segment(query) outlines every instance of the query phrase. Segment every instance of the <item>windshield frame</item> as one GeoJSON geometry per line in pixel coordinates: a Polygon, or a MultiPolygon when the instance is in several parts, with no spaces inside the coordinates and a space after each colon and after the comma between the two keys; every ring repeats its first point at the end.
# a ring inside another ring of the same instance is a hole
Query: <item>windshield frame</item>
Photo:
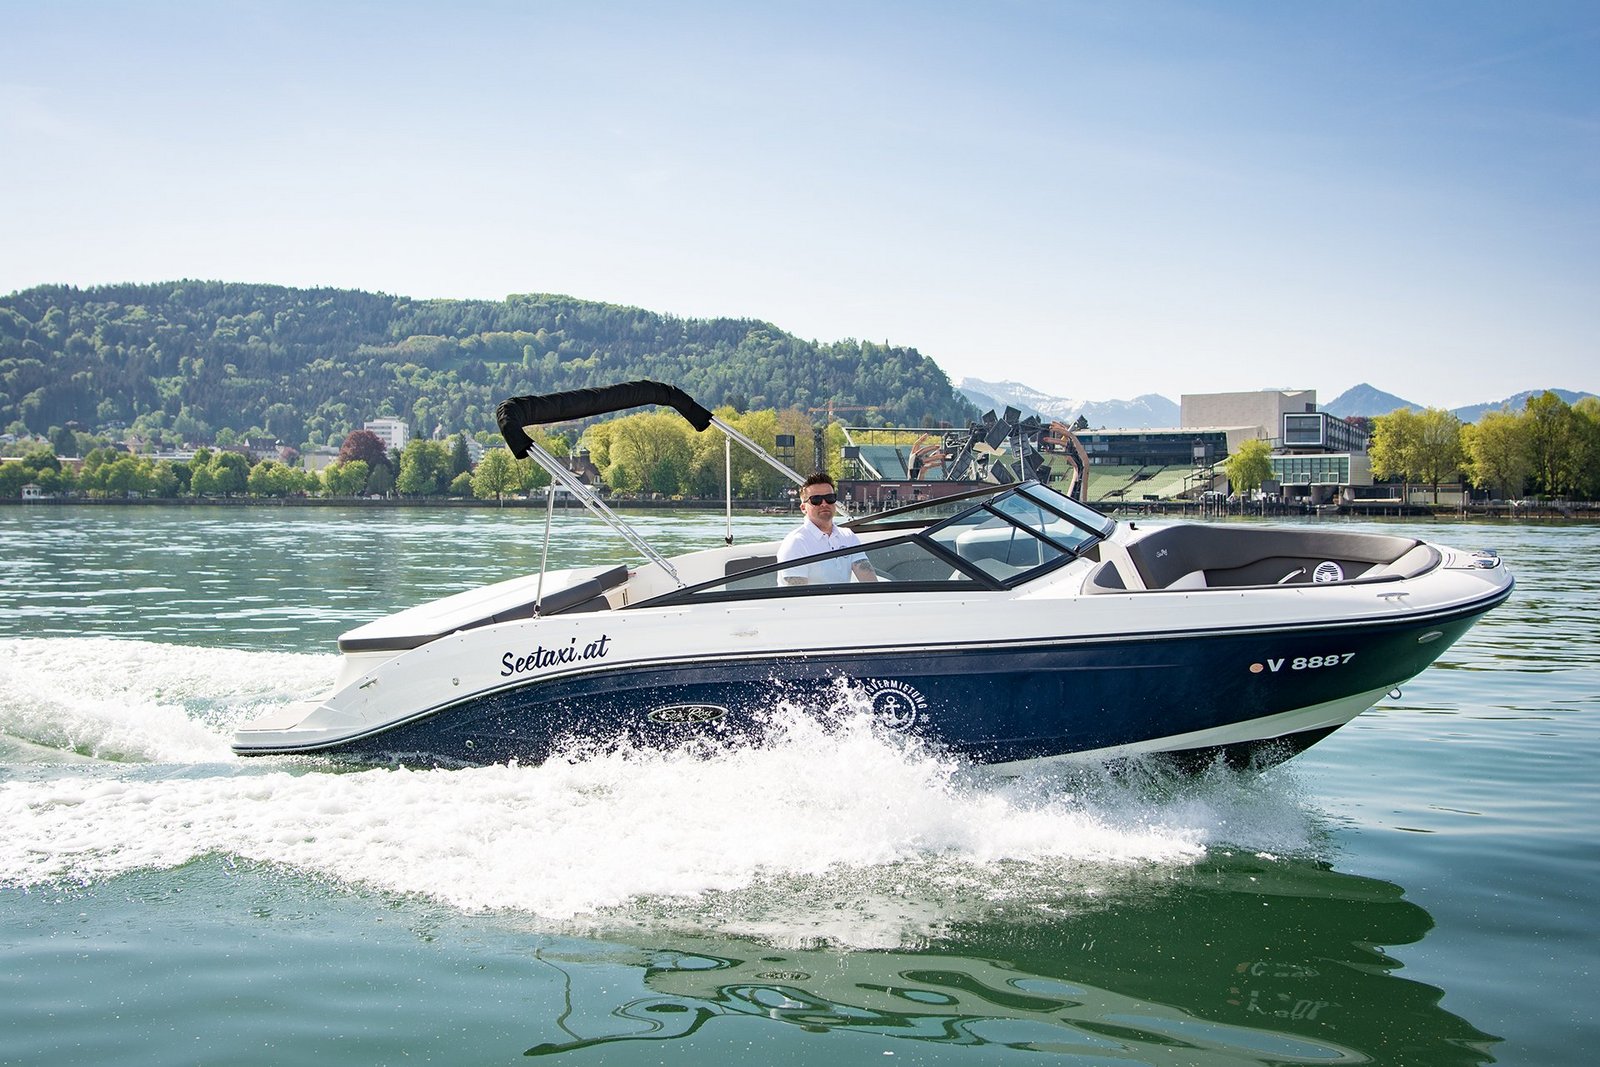
{"type": "Polygon", "coordinates": [[[776,575],[795,566],[795,561],[776,563],[675,590],[627,606],[624,610],[671,604],[720,602],[803,596],[952,591],[991,592],[1009,590],[1073,562],[1114,531],[1117,521],[1080,502],[1065,497],[1033,480],[1008,487],[983,487],[955,496],[920,502],[849,523],[850,529],[871,532],[901,531],[901,535],[872,540],[861,546],[842,549],[806,558],[812,561],[838,556],[882,551],[913,543],[964,576],[935,581],[856,582],[797,586],[778,583],[776,575]],[[986,569],[982,560],[965,557],[936,536],[942,530],[972,524],[974,518],[988,525],[999,519],[1011,530],[1011,537],[1028,536],[1057,553],[1055,557],[1002,576],[986,569]],[[1082,532],[1082,537],[1070,543],[1005,511],[1004,501],[1018,497],[1082,532]],[[932,522],[915,522],[915,513],[962,500],[973,500],[972,505],[932,522]],[[757,579],[771,575],[775,581],[772,587],[727,588],[731,582],[757,579]],[[1071,513],[1079,509],[1087,513],[1084,517],[1071,513]],[[1087,524],[1095,519],[1103,520],[1094,527],[1087,524]]]}
{"type": "MultiPolygon", "coordinates": [[[[949,528],[972,525],[973,518],[985,514],[984,523],[997,519],[1010,526],[1014,532],[1028,535],[1059,553],[1055,558],[1025,567],[1016,573],[1005,577],[989,574],[990,578],[1005,589],[1011,589],[1071,563],[1101,541],[1109,537],[1116,527],[1116,521],[1081,502],[1072,500],[1032,480],[999,492],[992,492],[973,506],[925,529],[924,536],[937,541],[939,531],[949,528]],[[1027,523],[1005,509],[1004,502],[1019,497],[1074,527],[1084,535],[1074,542],[1065,541],[1043,528],[1027,523]],[[1089,514],[1080,517],[1072,513],[1080,508],[1089,514]],[[1091,518],[1103,520],[1094,526],[1088,524],[1091,518]]],[[[982,566],[967,559],[968,566],[982,566]]]]}
{"type": "Polygon", "coordinates": [[[692,603],[709,603],[812,596],[920,592],[993,592],[1004,588],[999,582],[969,561],[960,559],[940,544],[916,533],[873,541],[796,560],[777,562],[668,592],[627,606],[619,610],[692,603]],[[940,580],[854,581],[836,584],[785,585],[778,580],[779,575],[801,563],[809,563],[841,556],[867,555],[870,560],[874,552],[885,552],[907,545],[915,546],[962,576],[940,580]],[[729,588],[731,583],[759,581],[771,577],[773,585],[729,588]]]}

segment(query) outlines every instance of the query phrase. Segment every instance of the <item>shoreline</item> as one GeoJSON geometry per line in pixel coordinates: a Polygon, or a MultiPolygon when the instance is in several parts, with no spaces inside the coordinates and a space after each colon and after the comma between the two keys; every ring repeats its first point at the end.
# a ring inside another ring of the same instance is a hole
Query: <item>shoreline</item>
{"type": "MultiPolygon", "coordinates": [[[[198,508],[202,507],[308,509],[334,508],[382,510],[543,510],[547,507],[545,498],[507,498],[502,501],[450,498],[278,498],[222,497],[134,498],[122,499],[73,497],[69,498],[0,499],[0,506],[57,508],[88,507],[174,508],[198,508]]],[[[606,500],[607,506],[620,511],[688,510],[721,513],[728,507],[725,501],[683,500],[606,500]]],[[[733,511],[743,514],[800,515],[798,510],[791,502],[734,500],[733,511]]],[[[555,502],[556,511],[585,511],[584,505],[569,497],[558,497],[555,502]]]]}
{"type": "MultiPolygon", "coordinates": [[[[1128,517],[1170,516],[1201,520],[1249,517],[1400,518],[1451,520],[1519,521],[1532,519],[1583,522],[1600,522],[1600,503],[1586,501],[1559,505],[1549,503],[1453,505],[1350,504],[1317,508],[1281,504],[1229,509],[1188,501],[1106,502],[1089,505],[1108,515],[1128,517]]],[[[544,510],[547,501],[542,497],[506,498],[500,501],[457,498],[332,498],[310,497],[267,498],[241,497],[106,498],[79,497],[0,500],[0,506],[33,507],[147,507],[336,508],[479,510],[544,510]]],[[[724,500],[608,499],[606,505],[620,511],[671,510],[721,512],[728,506],[724,500]]],[[[733,509],[739,513],[797,517],[800,513],[791,500],[734,500],[733,509]]],[[[556,498],[557,510],[585,510],[582,504],[569,496],[556,498]]]]}

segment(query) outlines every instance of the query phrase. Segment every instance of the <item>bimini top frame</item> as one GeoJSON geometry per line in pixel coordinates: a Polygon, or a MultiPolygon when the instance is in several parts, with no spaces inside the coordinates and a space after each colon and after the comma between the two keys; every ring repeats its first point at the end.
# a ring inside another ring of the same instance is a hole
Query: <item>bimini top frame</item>
{"type": "MultiPolygon", "coordinates": [[[[503,438],[516,458],[531,458],[552,476],[552,493],[557,482],[642,554],[663,569],[681,589],[685,585],[668,560],[656,551],[556,458],[527,435],[525,427],[569,421],[636,407],[656,405],[673,407],[700,433],[712,426],[799,485],[806,479],[676,387],[649,380],[639,380],[604,387],[510,398],[496,408],[496,419],[503,438]]],[[[731,544],[731,464],[725,462],[727,507],[729,512],[731,544]]],[[[545,550],[549,542],[547,518],[545,550]]],[[[541,562],[541,588],[545,563],[541,562]]]]}

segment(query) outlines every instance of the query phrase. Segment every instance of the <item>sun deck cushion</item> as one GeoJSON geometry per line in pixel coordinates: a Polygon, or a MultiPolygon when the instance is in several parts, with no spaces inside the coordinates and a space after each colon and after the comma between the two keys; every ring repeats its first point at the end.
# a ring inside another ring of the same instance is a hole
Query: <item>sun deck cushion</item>
{"type": "Polygon", "coordinates": [[[561,613],[572,614],[610,610],[610,600],[602,594],[594,595],[588,599],[561,609],[561,613]]]}
{"type": "MultiPolygon", "coordinates": [[[[538,604],[538,614],[551,615],[567,611],[596,610],[597,605],[593,603],[604,591],[620,584],[627,579],[629,569],[621,565],[591,579],[545,595],[538,604]]],[[[493,621],[505,621],[497,618],[493,621]]]]}
{"type": "MultiPolygon", "coordinates": [[[[397,652],[419,647],[453,632],[563,612],[603,610],[610,605],[602,593],[628,580],[629,571],[625,565],[618,565],[589,579],[546,594],[541,600],[527,599],[502,608],[498,611],[465,620],[453,619],[446,625],[437,620],[416,623],[416,628],[397,632],[380,632],[373,636],[365,636],[361,630],[340,637],[339,647],[342,652],[397,652]]],[[[371,633],[373,623],[361,629],[371,633]]]]}

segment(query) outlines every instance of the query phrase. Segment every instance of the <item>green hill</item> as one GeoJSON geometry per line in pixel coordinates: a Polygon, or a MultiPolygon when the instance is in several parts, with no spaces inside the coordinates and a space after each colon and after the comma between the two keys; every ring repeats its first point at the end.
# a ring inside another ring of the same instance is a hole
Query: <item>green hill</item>
{"type": "Polygon", "coordinates": [[[758,320],[688,319],[556,295],[514,295],[502,301],[425,300],[356,291],[200,281],[93,287],[43,286],[0,297],[0,427],[39,433],[74,424],[85,431],[128,426],[152,435],[204,442],[223,429],[272,436],[288,444],[333,444],[366,420],[385,415],[406,418],[418,432],[494,429],[493,409],[501,399],[648,377],[677,385],[708,406],[806,408],[876,406],[876,415],[852,413],[852,422],[915,425],[967,422],[978,414],[932,361],[910,348],[855,341],[807,342],[758,320]]]}

